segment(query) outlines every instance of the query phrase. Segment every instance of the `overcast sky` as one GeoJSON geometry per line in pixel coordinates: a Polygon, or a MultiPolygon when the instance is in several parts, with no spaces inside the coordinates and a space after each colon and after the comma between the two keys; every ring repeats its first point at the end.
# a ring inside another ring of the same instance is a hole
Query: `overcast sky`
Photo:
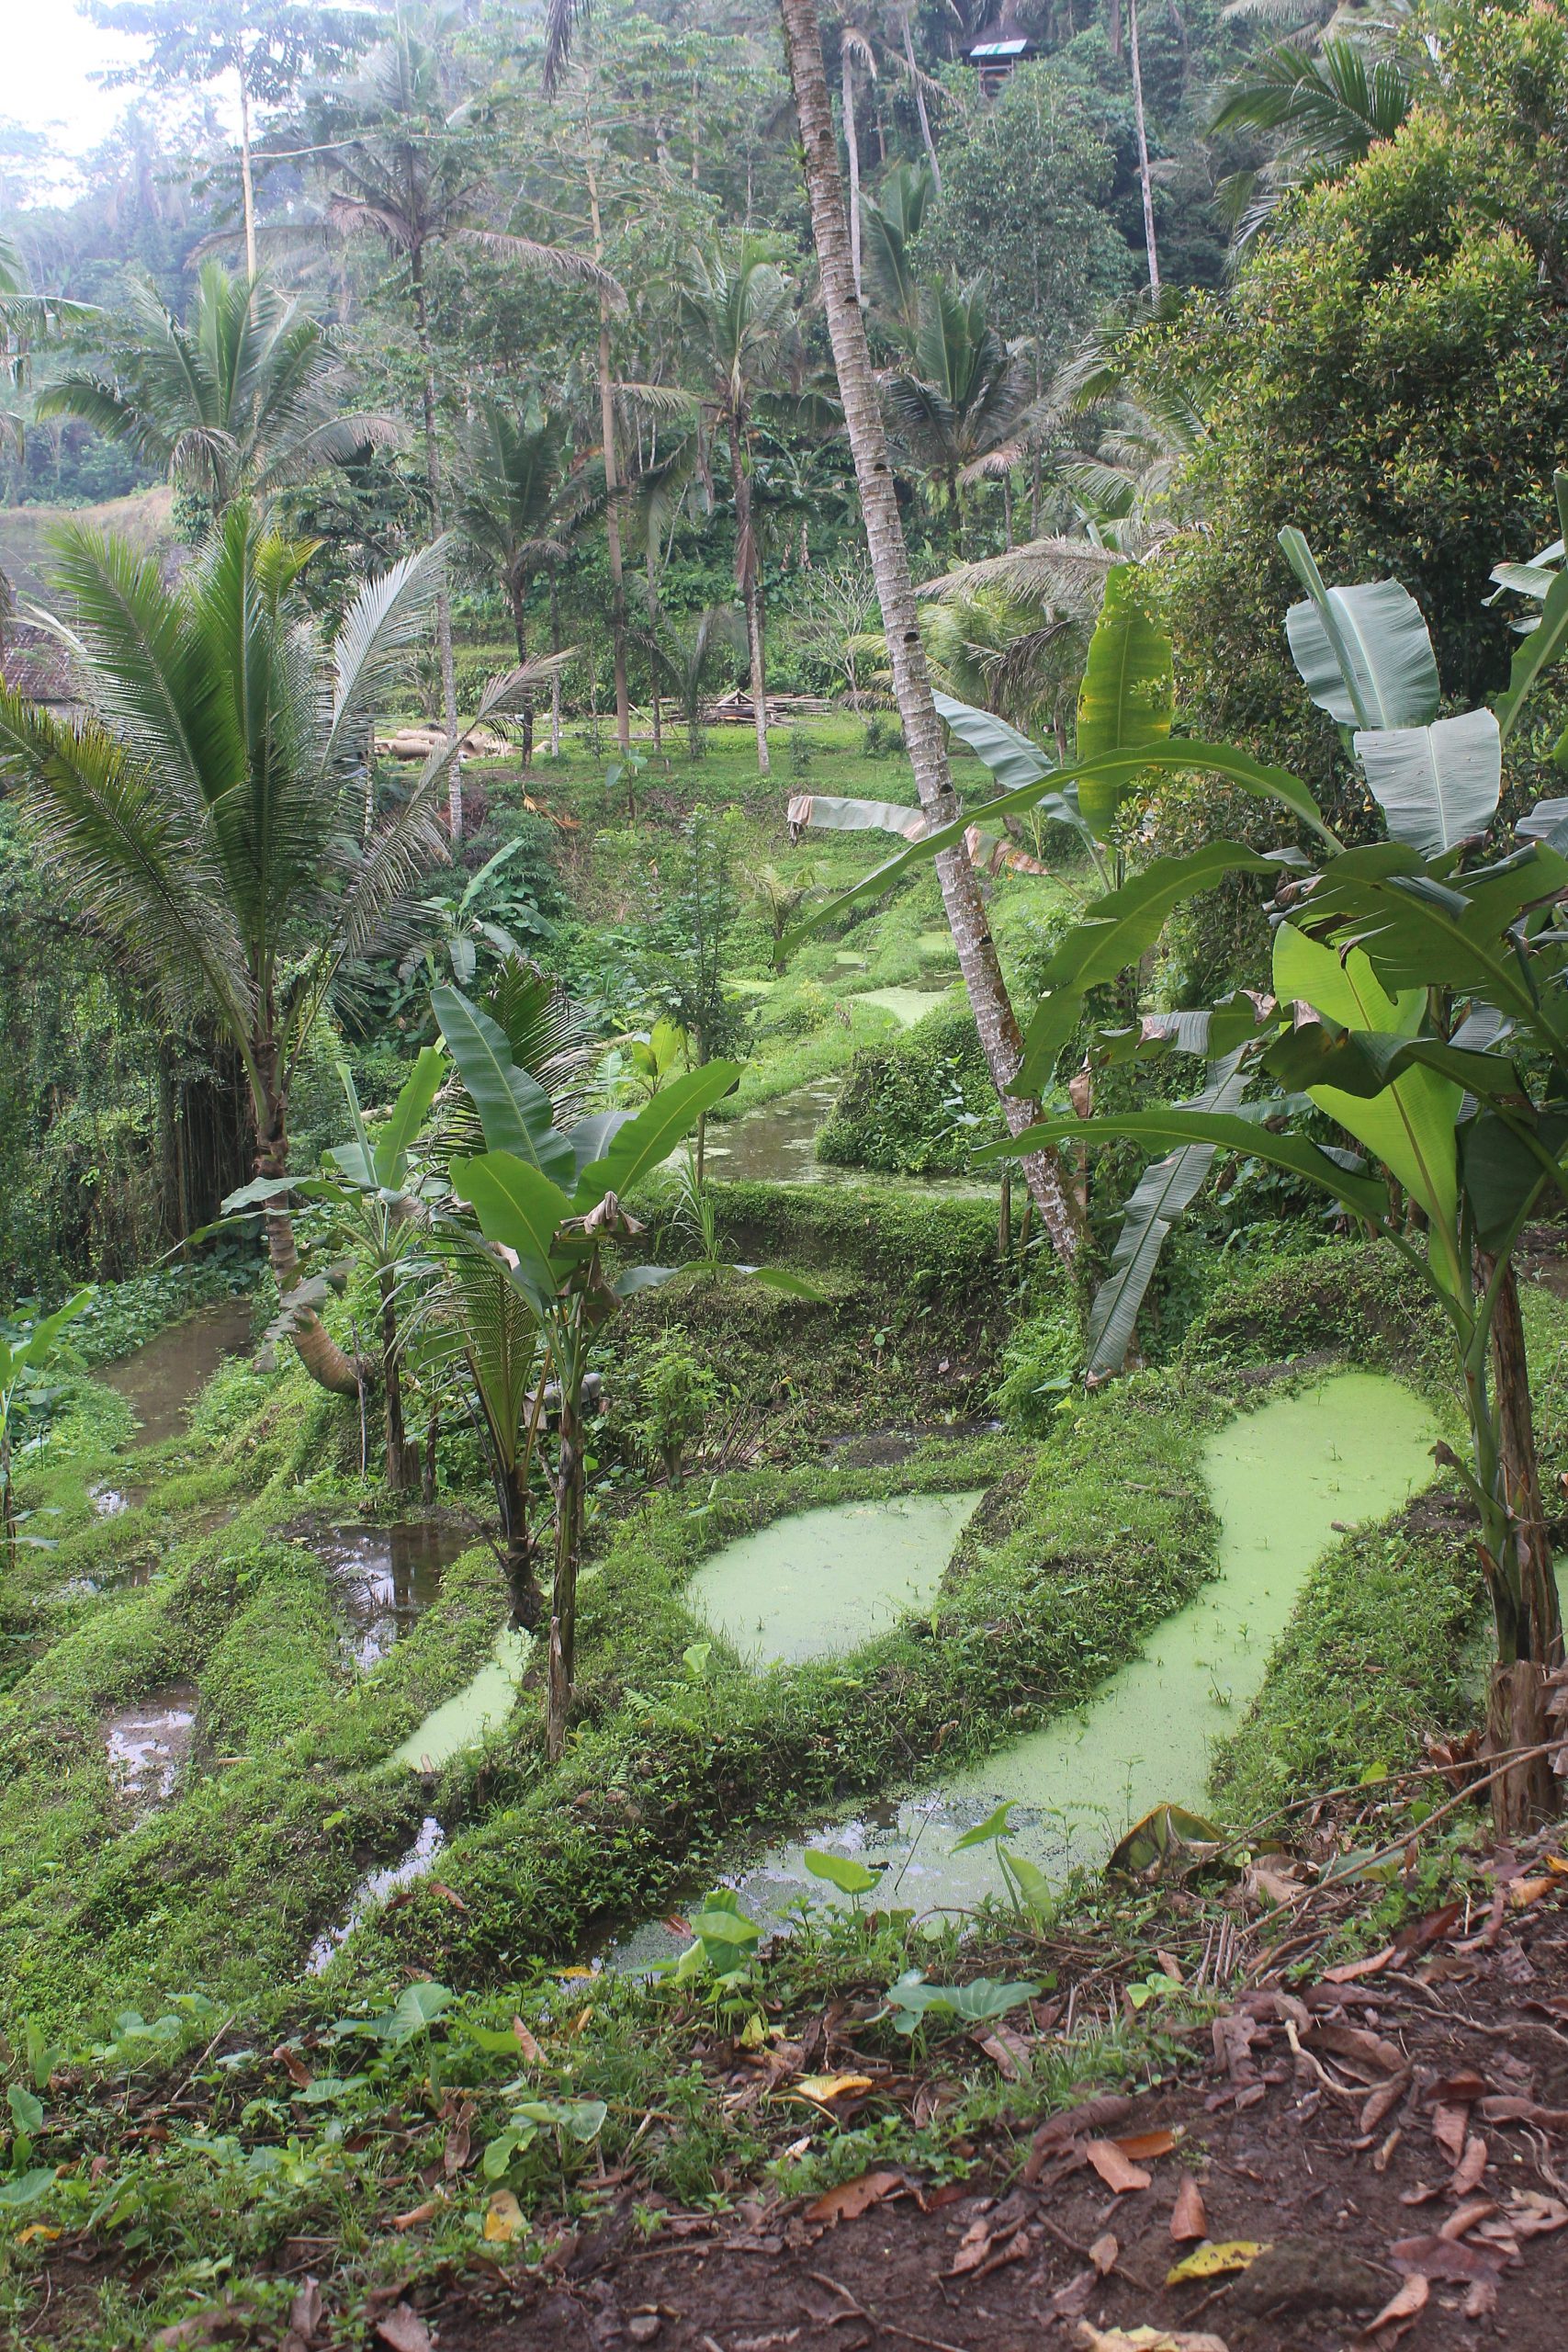
{"type": "Polygon", "coordinates": [[[73,155],[85,152],[107,136],[129,98],[127,92],[100,90],[91,79],[93,71],[132,56],[141,44],[120,41],[79,17],[72,0],[0,0],[0,115],[49,136],[52,143],[73,155]]]}

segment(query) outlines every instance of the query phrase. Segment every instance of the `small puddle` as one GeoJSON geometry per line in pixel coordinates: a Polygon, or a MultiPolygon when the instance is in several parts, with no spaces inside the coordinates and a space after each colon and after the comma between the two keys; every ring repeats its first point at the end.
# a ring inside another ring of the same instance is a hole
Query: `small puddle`
{"type": "Polygon", "coordinates": [[[233,1296],[201,1307],[130,1355],[94,1374],[130,1403],[140,1425],[133,1442],[143,1447],[157,1444],[183,1430],[187,1410],[226,1356],[250,1352],[254,1310],[250,1299],[233,1296]]]}
{"type": "Polygon", "coordinates": [[[846,1654],[909,1614],[930,1609],[960,1533],[980,1499],[980,1489],[954,1494],[915,1494],[882,1500],[840,1504],[790,1515],[731,1543],[701,1566],[687,1589],[693,1611],[757,1668],[846,1654]]]}
{"type": "Polygon", "coordinates": [[[89,1488],[89,1496],[97,1517],[105,1519],[116,1517],[139,1507],[144,1502],[151,1489],[145,1486],[113,1487],[106,1484],[89,1488]]]}
{"type": "Polygon", "coordinates": [[[311,1947],[306,1973],[317,1976],[324,1971],[337,1952],[371,1913],[381,1906],[395,1893],[427,1875],[445,1843],[445,1832],[434,1816],[425,1816],[414,1844],[398,1862],[368,1872],[355,1887],[345,1919],[316,1939],[311,1947]]]}
{"type": "Polygon", "coordinates": [[[376,1527],[344,1525],[310,1533],[307,1538],[333,1577],[349,1625],[348,1648],[360,1671],[367,1671],[381,1661],[438,1597],[444,1571],[472,1541],[461,1530],[437,1522],[412,1522],[376,1527]]]}
{"type": "Polygon", "coordinates": [[[517,1688],[534,1645],[532,1635],[510,1628],[498,1635],[490,1658],[460,1692],[434,1710],[394,1752],[393,1760],[423,1774],[434,1773],[458,1755],[478,1745],[510,1715],[516,1702],[517,1688]]]}
{"type": "Polygon", "coordinates": [[[182,1681],[152,1694],[136,1706],[120,1711],[107,1720],[103,1734],[110,1774],[118,1794],[132,1805],[139,1818],[170,1801],[192,1746],[197,1694],[194,1684],[182,1681]]]}
{"type": "MultiPolygon", "coordinates": [[[[954,1841],[1006,1799],[1017,1805],[1007,1843],[1059,1884],[1074,1866],[1101,1860],[1129,1824],[1166,1800],[1202,1812],[1213,1743],[1235,1727],[1258,1690],[1310,1569],[1341,1528],[1382,1520],[1429,1483],[1435,1474],[1430,1450],[1440,1433],[1425,1404],[1397,1380],[1348,1372],[1234,1419],[1205,1448],[1204,1475],[1221,1526],[1218,1575],[1192,1602],[1153,1631],[1144,1654],[1113,1674],[1085,1706],[904,1802],[885,1804],[772,1852],[734,1882],[750,1916],[775,1927],[795,1905],[834,1899],[803,1865],[807,1845],[885,1867],[885,1903],[919,1910],[970,1907],[1003,1889],[990,1847],[953,1852],[954,1841]]],[[[666,1929],[647,1927],[615,1951],[614,1965],[640,1968],[682,1948],[666,1929]]]]}
{"type": "Polygon", "coordinates": [[[143,1557],[122,1566],[105,1567],[95,1575],[83,1575],[71,1578],[58,1588],[56,1596],[62,1600],[101,1597],[105,1594],[144,1589],[152,1581],[156,1565],[152,1559],[143,1557]]]}

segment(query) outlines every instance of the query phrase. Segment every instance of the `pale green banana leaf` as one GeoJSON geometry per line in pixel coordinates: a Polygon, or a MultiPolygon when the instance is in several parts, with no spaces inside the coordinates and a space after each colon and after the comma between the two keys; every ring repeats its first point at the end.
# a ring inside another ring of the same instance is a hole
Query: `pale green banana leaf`
{"type": "Polygon", "coordinates": [[[1438,674],[1429,633],[1418,606],[1398,582],[1392,580],[1327,589],[1303,534],[1289,526],[1279,534],[1280,543],[1307,594],[1307,600],[1290,608],[1285,627],[1293,660],[1312,698],[1341,725],[1367,729],[1423,728],[1436,718],[1441,702],[1438,674]]]}
{"type": "Polygon", "coordinates": [[[1357,732],[1353,742],[1371,792],[1383,811],[1391,837],[1409,842],[1429,857],[1484,832],[1495,816],[1501,789],[1502,739],[1497,718],[1491,710],[1474,710],[1426,727],[1357,732]]]}

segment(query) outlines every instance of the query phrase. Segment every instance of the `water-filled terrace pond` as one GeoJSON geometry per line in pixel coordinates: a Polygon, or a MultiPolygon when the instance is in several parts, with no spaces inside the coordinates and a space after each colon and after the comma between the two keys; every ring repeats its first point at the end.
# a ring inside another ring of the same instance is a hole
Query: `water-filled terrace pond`
{"type": "Polygon", "coordinates": [[[193,1684],[179,1681],[110,1716],[105,1724],[103,1736],[110,1774],[118,1792],[141,1817],[169,1801],[191,1749],[197,1694],[193,1684]]]}
{"type": "Polygon", "coordinates": [[[129,1402],[140,1424],[134,1442],[141,1446],[155,1445],[182,1431],[190,1405],[227,1356],[249,1353],[252,1337],[253,1307],[248,1298],[235,1297],[213,1302],[172,1326],[122,1361],[106,1367],[96,1375],[129,1402]]]}
{"type": "Polygon", "coordinates": [[[443,1572],[473,1540],[457,1528],[439,1522],[410,1522],[380,1526],[345,1525],[310,1531],[308,1540],[329,1571],[348,1628],[347,1645],[359,1670],[367,1671],[387,1656],[398,1639],[406,1634],[439,1596],[443,1572]]]}
{"type": "MultiPolygon", "coordinates": [[[[1087,1705],[901,1801],[891,1801],[773,1851],[732,1881],[751,1916],[775,1926],[796,1905],[834,1899],[804,1868],[807,1847],[835,1852],[884,1871],[885,1902],[918,1909],[967,1908],[1001,1886],[989,1846],[954,1851],[958,1838],[1007,1800],[1014,1805],[1007,1843],[1059,1884],[1075,1863],[1102,1860],[1125,1827],[1165,1800],[1202,1811],[1214,1743],[1240,1723],[1311,1569],[1337,1531],[1384,1518],[1431,1480],[1437,1428],[1427,1407],[1398,1381],[1348,1372],[1235,1419],[1205,1447],[1203,1473],[1221,1528],[1218,1573],[1193,1601],[1155,1631],[1141,1656],[1107,1679],[1087,1705]]],[[[644,1965],[682,1947],[663,1928],[649,1928],[618,1949],[618,1965],[644,1965]]]]}

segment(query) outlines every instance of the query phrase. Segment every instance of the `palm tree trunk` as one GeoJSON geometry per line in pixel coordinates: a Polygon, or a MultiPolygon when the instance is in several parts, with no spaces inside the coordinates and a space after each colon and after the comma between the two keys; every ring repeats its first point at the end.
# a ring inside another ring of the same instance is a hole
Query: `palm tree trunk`
{"type": "MultiPolygon", "coordinates": [[[[609,326],[610,311],[608,295],[601,289],[599,300],[598,377],[606,496],[605,518],[607,552],[611,582],[611,630],[616,707],[616,740],[623,757],[630,750],[630,712],[627,677],[626,603],[620,516],[619,475],[609,326]]],[[[604,251],[596,175],[591,161],[586,168],[595,261],[603,262],[604,251]]]]}
{"type": "MultiPolygon", "coordinates": [[[[418,343],[422,360],[422,404],[426,474],[434,526],[438,533],[442,526],[442,484],[436,420],[436,388],[428,329],[422,247],[415,245],[410,254],[410,274],[418,343]]],[[[450,755],[448,776],[448,822],[454,849],[461,838],[463,816],[461,764],[457,750],[458,731],[450,594],[444,580],[437,595],[437,637],[445,731],[450,755]]]]}
{"type": "MultiPolygon", "coordinates": [[[[553,760],[559,760],[561,749],[561,695],[560,675],[558,666],[551,675],[551,754],[553,760]]],[[[552,652],[558,656],[561,650],[561,636],[557,577],[552,565],[549,577],[550,618],[552,652]]]]}
{"type": "Polygon", "coordinates": [[[386,1478],[389,1487],[395,1492],[412,1491],[419,1484],[418,1450],[408,1443],[403,1413],[394,1275],[384,1267],[379,1275],[381,1307],[382,1362],[385,1398],[386,1478]]]}
{"type": "MultiPolygon", "coordinates": [[[[519,666],[527,662],[526,627],[523,590],[520,582],[508,582],[508,588],[519,666]]],[[[521,708],[523,769],[526,774],[532,767],[535,729],[535,702],[531,688],[524,697],[521,708]]]]}
{"type": "Polygon", "coordinates": [[[922,142],[931,173],[933,189],[939,197],[942,192],[942,179],[936,147],[931,127],[924,92],[917,65],[912,44],[910,9],[905,8],[900,19],[905,58],[914,95],[922,142]]]}
{"type": "MultiPolygon", "coordinates": [[[[804,147],[805,165],[831,342],[898,703],[921,808],[932,824],[943,824],[959,814],[927,670],[908,563],[862,313],[855,299],[816,0],[781,0],[787,54],[804,147]]],[[[1021,1037],[1000,969],[973,865],[961,845],[937,861],[943,901],[989,1070],[1010,1133],[1019,1134],[1037,1114],[1037,1105],[1007,1091],[1021,1062],[1021,1037]]],[[[1058,1254],[1070,1261],[1083,1236],[1082,1213],[1065,1183],[1056,1154],[1043,1151],[1022,1161],[1027,1181],[1058,1254]]]]}
{"type": "Polygon", "coordinates": [[[745,614],[760,775],[770,775],[766,709],[766,678],[759,587],[759,560],[752,515],[750,476],[745,467],[738,419],[730,411],[726,417],[729,441],[737,526],[737,564],[745,614]]]}
{"type": "MultiPolygon", "coordinates": [[[[276,1179],[288,1174],[287,1105],[276,1088],[276,1047],[266,1040],[255,1049],[254,1059],[265,1090],[254,1099],[257,1141],[254,1167],[257,1177],[276,1179]]],[[[302,1363],[318,1385],[334,1394],[357,1396],[361,1388],[355,1364],[335,1342],[313,1310],[301,1308],[296,1316],[290,1336],[302,1363]]],[[[279,1296],[284,1306],[301,1278],[291,1216],[285,1208],[269,1208],[264,1218],[269,1261],[279,1296]]]]}
{"type": "Polygon", "coordinates": [[[1161,290],[1152,200],[1152,192],[1141,67],[1137,0],[1128,0],[1128,28],[1135,122],[1149,284],[1152,295],[1157,298],[1161,290]]]}
{"type": "Polygon", "coordinates": [[[238,54],[237,70],[239,87],[241,138],[240,142],[242,191],[247,276],[253,287],[256,278],[258,265],[248,81],[242,41],[238,54]]]}
{"type": "Polygon", "coordinates": [[[852,54],[846,36],[841,48],[841,107],[849,169],[849,220],[852,278],[856,300],[860,299],[862,277],[860,169],[852,54]]]}

